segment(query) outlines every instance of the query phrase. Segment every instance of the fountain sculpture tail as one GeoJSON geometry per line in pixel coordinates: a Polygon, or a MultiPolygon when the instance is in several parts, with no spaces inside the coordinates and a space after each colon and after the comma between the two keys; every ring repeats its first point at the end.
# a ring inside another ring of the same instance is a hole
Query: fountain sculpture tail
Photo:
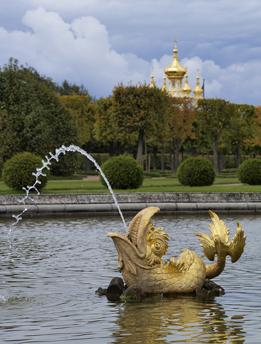
{"type": "Polygon", "coordinates": [[[211,236],[203,233],[198,233],[197,236],[203,249],[204,253],[209,260],[214,261],[216,256],[216,261],[212,264],[206,265],[206,278],[211,279],[218,276],[224,270],[227,256],[230,256],[232,263],[236,262],[242,254],[244,249],[246,238],[243,230],[240,224],[237,224],[237,230],[233,240],[230,240],[229,235],[229,231],[224,222],[213,212],[209,211],[210,216],[212,220],[210,226],[211,236]]]}

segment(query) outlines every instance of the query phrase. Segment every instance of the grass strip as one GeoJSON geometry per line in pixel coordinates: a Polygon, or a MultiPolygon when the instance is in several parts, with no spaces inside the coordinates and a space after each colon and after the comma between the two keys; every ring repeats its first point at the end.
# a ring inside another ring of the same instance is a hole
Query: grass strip
{"type": "MultiPolygon", "coordinates": [[[[147,192],[214,192],[261,192],[261,185],[253,185],[241,184],[236,177],[217,177],[213,185],[209,186],[193,187],[185,186],[181,185],[175,177],[146,177],[141,187],[137,189],[125,190],[113,190],[117,193],[147,192]]],[[[50,179],[45,187],[42,191],[43,194],[87,194],[108,193],[107,188],[103,186],[99,180],[92,177],[91,178],[79,179],[50,179]]],[[[3,181],[0,181],[0,194],[4,195],[13,194],[22,194],[25,192],[15,192],[4,184],[3,181]]]]}

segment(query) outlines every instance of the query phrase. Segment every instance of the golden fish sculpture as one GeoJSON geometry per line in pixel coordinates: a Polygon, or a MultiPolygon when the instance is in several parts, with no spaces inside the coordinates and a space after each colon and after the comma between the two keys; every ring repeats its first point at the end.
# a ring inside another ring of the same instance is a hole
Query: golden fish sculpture
{"type": "Polygon", "coordinates": [[[232,241],[229,237],[229,231],[224,223],[214,212],[209,211],[212,222],[210,225],[211,236],[200,232],[197,235],[205,255],[209,260],[214,261],[212,264],[206,265],[196,252],[186,249],[181,254],[177,259],[173,257],[169,260],[164,262],[162,258],[166,253],[168,249],[168,243],[169,237],[162,228],[156,228],[151,222],[152,216],[159,211],[159,207],[147,207],[139,212],[132,220],[129,225],[127,234],[113,232],[109,232],[108,236],[112,238],[118,253],[119,266],[125,282],[128,287],[134,286],[149,294],[187,294],[196,292],[200,290],[207,279],[211,279],[217,276],[224,270],[227,256],[230,256],[233,263],[239,259],[244,249],[246,238],[243,230],[240,224],[237,225],[237,231],[232,241]]]}

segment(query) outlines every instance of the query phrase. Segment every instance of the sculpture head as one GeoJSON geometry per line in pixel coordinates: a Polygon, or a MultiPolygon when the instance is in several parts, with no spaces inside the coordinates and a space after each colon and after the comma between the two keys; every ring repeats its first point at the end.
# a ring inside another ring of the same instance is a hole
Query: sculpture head
{"type": "Polygon", "coordinates": [[[168,249],[168,243],[169,237],[161,227],[156,228],[151,222],[152,216],[160,210],[156,207],[147,207],[140,211],[130,222],[127,235],[123,235],[123,234],[111,232],[107,234],[114,240],[114,243],[118,251],[119,257],[120,267],[123,268],[123,260],[126,267],[133,272],[137,264],[140,266],[154,267],[163,263],[162,256],[165,255],[168,249]],[[135,264],[131,263],[135,261],[135,264]]]}
{"type": "Polygon", "coordinates": [[[147,258],[149,258],[150,264],[154,265],[161,262],[161,258],[165,255],[168,249],[168,243],[169,237],[164,230],[160,227],[156,228],[152,223],[150,223],[146,238],[147,240],[147,258]]]}

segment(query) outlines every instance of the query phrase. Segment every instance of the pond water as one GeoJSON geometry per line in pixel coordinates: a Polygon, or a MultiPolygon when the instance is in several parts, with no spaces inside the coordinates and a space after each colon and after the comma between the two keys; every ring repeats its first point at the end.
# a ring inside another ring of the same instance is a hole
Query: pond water
{"type": "MultiPolygon", "coordinates": [[[[225,288],[227,294],[210,302],[204,302],[188,297],[148,301],[137,304],[126,304],[109,302],[106,298],[97,296],[94,291],[99,287],[106,287],[112,278],[120,275],[117,269],[117,253],[112,241],[106,237],[106,231],[124,231],[121,220],[117,217],[103,218],[52,218],[23,220],[13,231],[11,247],[8,233],[10,221],[0,219],[0,343],[157,343],[261,343],[261,269],[260,265],[261,251],[261,216],[242,216],[222,215],[233,235],[238,221],[243,224],[247,237],[247,243],[244,254],[236,264],[228,263],[225,272],[215,281],[225,288]]],[[[169,255],[178,255],[185,246],[202,253],[195,234],[199,229],[208,232],[209,216],[188,216],[162,217],[158,215],[154,219],[155,226],[163,226],[170,236],[169,255]]]]}

